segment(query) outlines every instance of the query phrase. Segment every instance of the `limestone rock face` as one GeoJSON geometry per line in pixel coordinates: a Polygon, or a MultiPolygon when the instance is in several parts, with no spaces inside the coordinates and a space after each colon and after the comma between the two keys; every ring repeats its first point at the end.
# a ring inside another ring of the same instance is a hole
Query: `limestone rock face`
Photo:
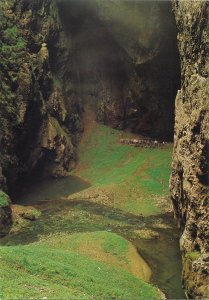
{"type": "Polygon", "coordinates": [[[178,43],[181,61],[181,72],[182,86],[177,95],[176,102],[176,110],[174,148],[172,170],[172,174],[170,184],[172,199],[174,206],[175,214],[179,222],[182,232],[180,243],[183,261],[183,282],[188,296],[192,298],[209,298],[209,80],[208,76],[209,68],[209,57],[208,53],[209,33],[209,6],[207,1],[173,1],[173,5],[178,31],[178,43]]]}
{"type": "Polygon", "coordinates": [[[39,172],[57,176],[65,175],[75,162],[75,151],[79,134],[82,130],[81,117],[81,108],[78,97],[75,95],[72,81],[68,73],[71,67],[71,50],[70,37],[66,38],[58,13],[56,2],[45,0],[40,1],[14,0],[6,1],[2,0],[0,6],[1,23],[0,28],[1,43],[0,48],[0,76],[2,80],[0,90],[0,125],[1,132],[0,163],[1,167],[0,178],[0,188],[5,188],[5,177],[9,189],[13,188],[19,182],[31,175],[35,175],[39,172]]]}

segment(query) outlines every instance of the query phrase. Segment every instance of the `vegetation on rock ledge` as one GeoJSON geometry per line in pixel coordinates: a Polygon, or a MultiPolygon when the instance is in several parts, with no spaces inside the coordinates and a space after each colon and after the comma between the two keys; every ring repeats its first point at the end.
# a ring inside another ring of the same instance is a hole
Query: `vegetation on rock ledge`
{"type": "Polygon", "coordinates": [[[9,205],[10,201],[9,196],[7,194],[0,190],[0,207],[4,207],[9,205]]]}

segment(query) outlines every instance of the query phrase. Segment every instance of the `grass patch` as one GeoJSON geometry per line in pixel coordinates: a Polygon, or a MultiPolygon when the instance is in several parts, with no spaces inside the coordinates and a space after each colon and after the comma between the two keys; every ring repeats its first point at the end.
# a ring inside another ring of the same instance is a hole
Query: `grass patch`
{"type": "MultiPolygon", "coordinates": [[[[32,244],[22,246],[0,247],[0,254],[1,268],[0,272],[1,280],[1,299],[20,299],[33,297],[38,298],[46,297],[52,299],[151,299],[160,299],[161,296],[158,290],[153,286],[144,282],[120,266],[111,265],[102,261],[95,260],[87,255],[79,253],[71,249],[72,241],[78,240],[77,247],[83,240],[84,236],[74,236],[74,237],[63,239],[61,245],[59,238],[57,242],[55,236],[32,244]]],[[[101,240],[110,240],[106,250],[115,255],[122,255],[115,249],[116,243],[120,250],[125,254],[127,250],[127,241],[115,235],[108,233],[95,233],[91,238],[97,240],[101,234],[101,240]]]]}
{"type": "Polygon", "coordinates": [[[82,245],[84,243],[88,242],[88,243],[93,245],[94,244],[96,248],[99,243],[103,250],[103,251],[112,255],[116,256],[117,258],[124,259],[126,256],[129,249],[130,244],[127,240],[116,234],[103,231],[95,231],[97,232],[85,233],[79,233],[73,234],[69,236],[64,236],[64,240],[62,240],[62,234],[59,239],[59,235],[54,237],[50,237],[48,241],[41,241],[41,243],[45,243],[44,242],[48,245],[49,244],[53,247],[60,248],[60,244],[62,249],[69,249],[72,251],[77,251],[82,245]]]}
{"type": "Polygon", "coordinates": [[[101,261],[107,263],[108,265],[120,267],[127,270],[137,277],[146,281],[150,281],[151,271],[147,264],[140,256],[133,245],[125,239],[119,235],[111,232],[103,231],[94,231],[96,232],[75,233],[70,235],[68,234],[59,233],[43,239],[41,240],[41,244],[44,244],[54,248],[73,251],[73,252],[85,255],[97,261],[101,261]]]}
{"type": "Polygon", "coordinates": [[[138,214],[150,215],[162,212],[162,208],[156,207],[156,196],[167,196],[169,193],[169,182],[172,148],[169,144],[163,148],[137,148],[119,143],[121,136],[121,131],[115,130],[105,126],[96,124],[89,134],[88,138],[80,146],[79,152],[80,162],[78,169],[73,173],[88,180],[93,184],[89,191],[93,188],[100,188],[109,190],[110,184],[114,199],[114,207],[119,208],[127,212],[138,214]]]}

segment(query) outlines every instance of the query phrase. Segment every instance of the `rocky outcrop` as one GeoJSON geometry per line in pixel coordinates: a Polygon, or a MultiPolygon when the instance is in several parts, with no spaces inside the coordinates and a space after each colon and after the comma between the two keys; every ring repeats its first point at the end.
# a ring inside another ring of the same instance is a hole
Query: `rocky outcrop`
{"type": "Polygon", "coordinates": [[[75,94],[72,81],[69,75],[71,60],[70,40],[66,38],[59,18],[57,6],[55,1],[44,0],[40,1],[14,0],[4,1],[0,2],[0,13],[1,17],[0,32],[1,41],[0,48],[0,69],[1,85],[0,90],[1,138],[0,161],[2,173],[1,178],[1,187],[5,188],[5,178],[9,189],[13,188],[27,176],[36,175],[41,172],[56,176],[65,175],[75,162],[75,149],[79,134],[82,129],[81,120],[81,107],[75,94]]]}
{"type": "Polygon", "coordinates": [[[58,0],[61,18],[66,31],[72,37],[72,54],[74,62],[72,70],[72,75],[77,84],[77,91],[84,103],[91,102],[99,121],[116,128],[126,128],[138,133],[172,139],[174,119],[174,102],[180,79],[180,67],[176,39],[175,22],[170,3],[166,1],[114,1],[92,0],[85,1],[81,0],[58,0]]]}
{"type": "Polygon", "coordinates": [[[209,92],[208,88],[209,84],[208,72],[209,70],[209,57],[208,52],[209,34],[209,3],[206,1],[173,1],[173,5],[178,31],[178,43],[181,61],[181,70],[182,86],[177,95],[176,102],[176,111],[174,147],[171,182],[170,183],[171,193],[176,217],[182,230],[182,234],[180,244],[183,262],[183,283],[189,298],[208,298],[209,296],[209,194],[209,92]]]}

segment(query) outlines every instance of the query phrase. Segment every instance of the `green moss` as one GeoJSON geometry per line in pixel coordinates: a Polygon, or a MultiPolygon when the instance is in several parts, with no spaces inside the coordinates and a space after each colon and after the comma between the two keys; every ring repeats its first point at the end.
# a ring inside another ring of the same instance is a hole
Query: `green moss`
{"type": "Polygon", "coordinates": [[[0,207],[3,207],[8,206],[8,205],[10,201],[9,196],[2,191],[0,191],[0,207]]]}
{"type": "Polygon", "coordinates": [[[188,252],[187,254],[187,258],[191,260],[192,261],[193,261],[199,258],[200,256],[200,252],[198,251],[191,251],[193,252],[188,252]]]}
{"type": "MultiPolygon", "coordinates": [[[[1,266],[0,275],[2,279],[1,282],[1,298],[6,299],[41,298],[46,297],[50,299],[140,299],[160,299],[160,293],[156,288],[149,284],[145,283],[127,271],[120,267],[113,266],[93,259],[85,255],[76,253],[71,250],[71,246],[67,239],[62,241],[62,247],[57,248],[52,242],[47,243],[47,240],[25,246],[5,247],[0,247],[1,258],[0,256],[1,266]]],[[[119,248],[124,249],[122,238],[117,239],[114,234],[111,243],[119,244],[119,248]]],[[[109,245],[107,250],[115,252],[114,246],[109,245]]],[[[111,234],[104,235],[107,241],[111,234]]],[[[97,240],[99,232],[93,237],[97,240]]]]}

